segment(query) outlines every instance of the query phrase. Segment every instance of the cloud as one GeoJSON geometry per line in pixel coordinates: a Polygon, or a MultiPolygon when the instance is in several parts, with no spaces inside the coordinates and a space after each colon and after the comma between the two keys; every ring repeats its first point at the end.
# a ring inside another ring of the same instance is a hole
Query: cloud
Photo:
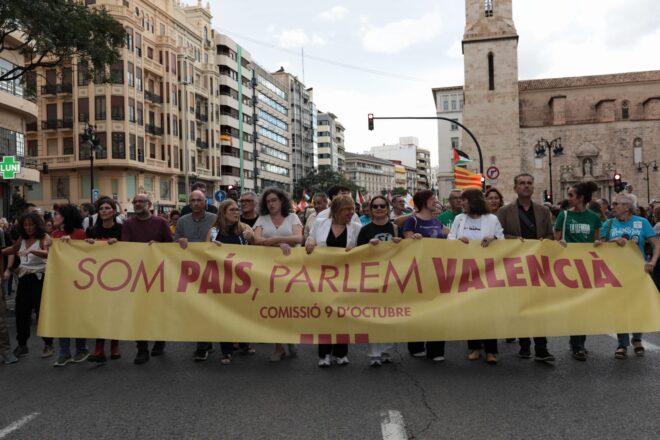
{"type": "Polygon", "coordinates": [[[311,45],[316,46],[322,46],[327,44],[327,41],[319,35],[315,33],[310,36],[303,29],[291,29],[287,30],[283,30],[274,36],[275,39],[280,47],[287,49],[293,49],[311,45]]]}
{"type": "Polygon", "coordinates": [[[334,22],[342,20],[348,13],[349,11],[348,9],[342,6],[335,6],[327,10],[324,11],[319,14],[319,19],[330,22],[334,22]]]}
{"type": "Polygon", "coordinates": [[[366,25],[363,29],[362,42],[363,46],[367,51],[371,52],[392,54],[397,53],[413,45],[430,41],[440,33],[441,29],[441,18],[439,12],[435,11],[416,19],[404,19],[396,22],[392,22],[380,27],[375,27],[366,25]]]}

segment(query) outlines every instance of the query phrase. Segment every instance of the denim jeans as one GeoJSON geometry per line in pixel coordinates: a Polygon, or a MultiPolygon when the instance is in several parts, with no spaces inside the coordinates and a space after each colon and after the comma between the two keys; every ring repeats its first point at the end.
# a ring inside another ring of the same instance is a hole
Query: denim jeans
{"type": "Polygon", "coordinates": [[[570,346],[573,353],[576,353],[580,351],[585,351],[585,348],[586,336],[570,336],[570,346]]]}
{"type": "MultiPolygon", "coordinates": [[[[71,357],[70,344],[71,339],[67,338],[59,338],[59,350],[60,356],[71,357]]],[[[83,352],[87,352],[88,351],[86,339],[76,338],[76,354],[83,352]]]]}
{"type": "MultiPolygon", "coordinates": [[[[618,344],[619,347],[626,347],[630,346],[630,336],[629,332],[624,334],[617,334],[618,344]]],[[[642,337],[642,333],[633,333],[632,336],[633,341],[641,341],[642,337]]]]}

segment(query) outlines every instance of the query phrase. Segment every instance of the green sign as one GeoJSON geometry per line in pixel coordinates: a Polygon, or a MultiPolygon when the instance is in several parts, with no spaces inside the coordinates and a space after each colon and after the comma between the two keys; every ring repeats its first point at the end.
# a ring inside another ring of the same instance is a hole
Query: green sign
{"type": "Polygon", "coordinates": [[[20,162],[16,161],[15,156],[4,156],[0,165],[0,172],[4,179],[14,179],[16,174],[19,174],[21,170],[21,166],[20,162]]]}

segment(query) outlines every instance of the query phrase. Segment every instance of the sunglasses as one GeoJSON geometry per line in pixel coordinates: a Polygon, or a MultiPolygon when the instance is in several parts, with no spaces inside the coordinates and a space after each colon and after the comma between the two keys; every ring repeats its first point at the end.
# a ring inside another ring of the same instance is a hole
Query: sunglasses
{"type": "Polygon", "coordinates": [[[387,207],[387,205],[385,204],[374,204],[370,206],[372,207],[370,208],[375,209],[386,209],[387,207]]]}

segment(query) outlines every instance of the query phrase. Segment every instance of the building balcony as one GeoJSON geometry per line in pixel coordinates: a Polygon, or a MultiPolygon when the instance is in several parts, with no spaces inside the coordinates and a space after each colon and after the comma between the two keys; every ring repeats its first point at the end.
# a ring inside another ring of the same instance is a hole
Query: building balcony
{"type": "Polygon", "coordinates": [[[63,93],[69,94],[72,93],[72,83],[66,83],[64,84],[51,84],[45,85],[41,87],[41,95],[53,95],[63,93]]]}
{"type": "Polygon", "coordinates": [[[208,114],[197,111],[195,111],[195,117],[198,121],[207,122],[208,122],[208,114]]]}
{"type": "Polygon", "coordinates": [[[213,173],[212,170],[204,168],[202,168],[198,166],[197,168],[197,172],[199,176],[206,177],[213,177],[213,173]]]}
{"type": "Polygon", "coordinates": [[[196,147],[202,149],[208,149],[208,142],[204,141],[200,138],[197,138],[196,141],[196,147]]]}
{"type": "Polygon", "coordinates": [[[146,158],[146,165],[152,167],[160,169],[164,169],[167,168],[167,162],[163,160],[159,160],[150,158],[146,158]]]}
{"type": "Polygon", "coordinates": [[[62,120],[53,119],[51,120],[42,121],[41,126],[42,130],[55,130],[62,127],[62,120]]]}
{"type": "Polygon", "coordinates": [[[26,124],[26,131],[29,132],[34,132],[38,130],[38,125],[36,121],[32,122],[30,122],[26,124]]]}
{"type": "Polygon", "coordinates": [[[145,127],[145,132],[148,134],[155,136],[161,136],[163,133],[162,128],[157,126],[153,124],[146,124],[145,127]]]}
{"type": "Polygon", "coordinates": [[[69,116],[62,120],[62,128],[65,129],[72,129],[73,127],[73,120],[71,116],[69,116]]]}
{"type": "Polygon", "coordinates": [[[162,97],[154,93],[145,90],[144,93],[145,100],[156,104],[160,104],[163,102],[162,97]]]}

